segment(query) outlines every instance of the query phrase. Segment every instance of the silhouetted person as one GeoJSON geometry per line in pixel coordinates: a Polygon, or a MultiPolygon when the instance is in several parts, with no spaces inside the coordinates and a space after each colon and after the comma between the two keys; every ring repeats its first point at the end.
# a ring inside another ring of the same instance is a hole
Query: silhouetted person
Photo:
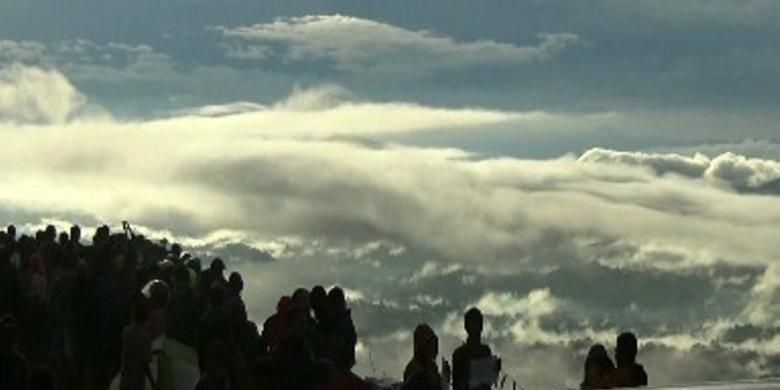
{"type": "Polygon", "coordinates": [[[311,294],[306,288],[299,288],[294,291],[292,296],[298,315],[304,326],[307,339],[311,343],[315,343],[318,337],[317,322],[313,316],[312,318],[311,294]]]}
{"type": "Polygon", "coordinates": [[[249,320],[244,306],[241,306],[231,313],[232,330],[236,344],[236,350],[241,353],[248,363],[259,356],[261,352],[262,346],[259,332],[255,323],[249,320]]]}
{"type": "Polygon", "coordinates": [[[222,341],[215,341],[208,349],[205,358],[204,366],[205,368],[203,374],[197,384],[195,390],[233,390],[237,388],[237,384],[231,368],[231,358],[229,349],[222,341]]]}
{"type": "Polygon", "coordinates": [[[18,246],[17,239],[17,233],[15,225],[8,225],[5,231],[1,232],[0,236],[4,237],[0,241],[0,245],[4,245],[8,255],[12,254],[16,250],[18,246]]]}
{"type": "Polygon", "coordinates": [[[98,312],[95,308],[97,304],[97,299],[95,291],[95,281],[91,270],[86,262],[82,261],[77,264],[76,280],[72,292],[71,304],[74,315],[73,332],[74,342],[74,357],[77,363],[80,377],[84,380],[91,380],[92,368],[98,358],[97,353],[98,342],[97,338],[99,321],[98,312]]]}
{"type": "MultiPolygon", "coordinates": [[[[475,360],[479,360],[492,357],[492,353],[490,347],[482,343],[483,319],[482,313],[476,308],[471,308],[464,314],[464,326],[467,333],[467,339],[465,343],[456,349],[452,356],[453,370],[453,375],[452,382],[454,390],[470,390],[470,374],[471,362],[475,360]]],[[[489,389],[492,384],[484,384],[474,389],[489,389]]],[[[495,368],[495,370],[500,371],[500,360],[495,368]]]]}
{"type": "Polygon", "coordinates": [[[221,258],[214,258],[210,265],[210,269],[212,273],[213,278],[212,283],[217,282],[224,284],[227,284],[224,276],[224,272],[226,269],[224,262],[221,258]]]}
{"type": "Polygon", "coordinates": [[[274,380],[279,388],[301,389],[302,390],[311,389],[315,381],[314,364],[313,360],[314,354],[307,340],[305,330],[305,321],[291,296],[282,296],[277,305],[277,312],[265,321],[261,338],[264,349],[268,354],[274,370],[274,380]]]}
{"type": "MultiPolygon", "coordinates": [[[[246,307],[241,294],[244,288],[244,282],[240,272],[232,272],[228,278],[227,287],[228,294],[227,305],[228,314],[231,319],[238,319],[241,315],[242,312],[246,313],[246,307]]],[[[241,324],[234,324],[234,326],[238,326],[241,324]]]]}
{"type": "Polygon", "coordinates": [[[279,299],[276,308],[276,312],[265,320],[261,335],[261,340],[264,352],[270,353],[274,353],[276,349],[280,346],[287,335],[290,328],[294,313],[294,306],[292,298],[288,296],[284,296],[279,299]]]}
{"type": "Polygon", "coordinates": [[[196,348],[201,370],[205,369],[204,363],[205,363],[208,351],[212,343],[219,341],[229,345],[231,338],[231,326],[230,319],[225,308],[227,296],[224,286],[214,282],[209,290],[209,299],[208,307],[199,321],[197,333],[197,343],[196,348]]]}
{"type": "Polygon", "coordinates": [[[227,283],[224,277],[225,264],[221,258],[214,258],[209,267],[201,272],[200,277],[201,297],[205,298],[208,297],[211,286],[216,283],[226,287],[227,283]]]}
{"type": "Polygon", "coordinates": [[[309,300],[315,320],[315,338],[313,341],[313,347],[317,358],[326,358],[326,341],[332,327],[329,318],[328,300],[327,293],[323,286],[318,285],[313,287],[309,295],[309,300]]]}
{"type": "Polygon", "coordinates": [[[231,296],[239,297],[240,299],[244,286],[243,278],[239,272],[232,272],[229,277],[227,282],[228,290],[231,296]]]}
{"type": "Polygon", "coordinates": [[[16,241],[17,231],[15,225],[11,224],[12,225],[8,225],[6,229],[7,237],[7,238],[11,240],[16,241]]]}
{"type": "MultiPolygon", "coordinates": [[[[177,243],[173,243],[171,246],[170,255],[173,259],[178,259],[181,257],[182,251],[181,245],[177,243]]],[[[224,268],[224,263],[223,265],[223,270],[224,268]]]]}
{"type": "Polygon", "coordinates": [[[48,225],[45,229],[45,236],[47,241],[53,242],[57,236],[57,232],[56,228],[52,225],[48,225]]]}
{"type": "Polygon", "coordinates": [[[300,313],[302,317],[309,319],[310,317],[311,308],[310,295],[309,291],[304,288],[298,288],[293,292],[292,298],[296,306],[296,308],[300,313]]]}
{"type": "Polygon", "coordinates": [[[18,389],[23,390],[27,388],[26,385],[28,371],[27,366],[25,361],[15,348],[15,344],[18,325],[16,318],[10,315],[6,315],[0,318],[0,389],[18,389]]]}
{"type": "Polygon", "coordinates": [[[81,243],[81,228],[77,225],[72,225],[70,229],[70,240],[67,246],[68,251],[75,257],[79,258],[83,255],[84,249],[81,243]]]}
{"type": "Polygon", "coordinates": [[[77,225],[72,225],[70,229],[70,239],[72,243],[80,243],[81,237],[81,228],[77,225]]]}
{"type": "Polygon", "coordinates": [[[617,345],[615,355],[617,367],[610,379],[612,387],[635,387],[646,386],[648,382],[647,375],[642,365],[636,363],[636,356],[638,352],[638,344],[636,336],[633,333],[627,332],[619,335],[617,339],[617,345]]]}
{"type": "Polygon", "coordinates": [[[413,357],[407,365],[404,371],[404,382],[401,390],[443,390],[444,386],[444,381],[448,380],[449,374],[447,366],[443,367],[444,374],[440,375],[436,361],[438,354],[438,338],[428,324],[421,324],[416,327],[413,337],[413,357]]]}
{"type": "Polygon", "coordinates": [[[343,371],[350,371],[355,364],[355,349],[357,342],[357,335],[351,315],[351,311],[347,308],[346,298],[343,290],[336,286],[331,289],[328,294],[328,305],[330,309],[330,317],[332,321],[332,327],[326,343],[327,354],[332,361],[336,364],[337,368],[343,371]]]}
{"type": "Polygon", "coordinates": [[[171,337],[183,343],[191,346],[195,346],[195,328],[193,324],[197,323],[198,317],[196,306],[196,298],[191,286],[191,275],[188,268],[184,266],[178,266],[173,270],[171,299],[167,310],[168,316],[168,325],[167,334],[171,337]]]}
{"type": "Polygon", "coordinates": [[[58,243],[61,248],[64,248],[70,242],[70,238],[68,233],[66,232],[61,232],[59,235],[58,239],[58,243]]]}
{"type": "Polygon", "coordinates": [[[604,346],[600,344],[596,344],[590,348],[585,362],[584,371],[584,378],[580,388],[584,390],[591,389],[606,389],[611,387],[610,379],[614,375],[615,367],[604,346]]]}
{"type": "Polygon", "coordinates": [[[146,298],[139,296],[133,306],[133,322],[125,328],[123,332],[123,341],[121,359],[121,377],[119,385],[119,390],[145,390],[145,384],[150,363],[152,359],[151,344],[152,338],[148,328],[148,324],[150,309],[146,298]]]}
{"type": "Polygon", "coordinates": [[[148,300],[149,314],[148,328],[152,339],[155,339],[161,335],[166,333],[167,329],[167,307],[170,295],[170,290],[167,284],[161,280],[155,279],[148,282],[141,291],[148,300]]]}

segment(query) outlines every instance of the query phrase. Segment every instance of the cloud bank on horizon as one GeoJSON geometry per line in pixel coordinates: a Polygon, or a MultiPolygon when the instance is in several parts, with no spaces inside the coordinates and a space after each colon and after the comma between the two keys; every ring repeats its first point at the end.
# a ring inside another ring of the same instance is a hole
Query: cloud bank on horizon
{"type": "MultiPolygon", "coordinates": [[[[247,276],[248,306],[257,321],[270,314],[277,296],[298,286],[340,284],[347,287],[360,335],[358,372],[368,375],[398,377],[411,351],[411,329],[426,320],[442,335],[442,352],[449,353],[463,336],[459,316],[470,304],[482,307],[488,318],[487,338],[504,358],[506,368],[528,388],[573,386],[579,383],[585,351],[593,342],[611,343],[619,330],[635,329],[644,344],[641,355],[654,385],[776,376],[780,355],[780,250],[777,227],[780,219],[780,150],[773,88],[778,49],[759,36],[775,31],[780,12],[774,2],[755,1],[742,8],[721,0],[704,10],[697,2],[655,2],[651,5],[597,0],[588,7],[527,2],[517,14],[485,8],[495,22],[440,22],[422,5],[416,18],[388,3],[381,16],[359,8],[289,12],[277,4],[273,15],[251,13],[257,5],[236,1],[234,13],[187,1],[189,16],[175,29],[151,19],[147,28],[127,27],[126,41],[101,28],[66,34],[80,18],[75,13],[54,30],[27,31],[10,19],[26,12],[1,2],[0,43],[0,223],[15,222],[30,230],[46,223],[95,225],[129,219],[148,235],[173,237],[194,251],[225,256],[247,276]],[[594,14],[613,22],[611,34],[603,35],[594,14]],[[704,37],[727,30],[739,32],[715,43],[704,37]],[[558,11],[570,11],[568,18],[550,16],[558,11]]],[[[184,12],[139,1],[122,10],[129,14],[184,12]]],[[[473,2],[454,2],[446,12],[474,15],[473,2]]]]}
{"type": "MultiPolygon", "coordinates": [[[[777,313],[776,226],[780,218],[780,194],[777,189],[780,161],[723,153],[712,156],[592,149],[580,155],[538,160],[485,156],[462,149],[424,147],[381,140],[384,135],[448,132],[457,127],[477,132],[483,126],[523,127],[540,121],[563,120],[551,114],[429,107],[417,104],[360,100],[333,86],[299,91],[273,105],[239,104],[180,110],[159,118],[127,121],[85,112],[60,116],[61,106],[32,117],[6,115],[0,129],[4,143],[0,209],[4,218],[36,226],[49,218],[93,224],[123,219],[132,220],[153,235],[168,232],[195,250],[226,255],[251,276],[253,315],[261,317],[273,307],[273,294],[297,285],[339,283],[349,287],[363,335],[362,356],[390,375],[400,369],[409,345],[409,326],[423,316],[422,308],[441,315],[430,319],[442,332],[448,345],[457,345],[459,314],[468,304],[483,307],[491,320],[488,336],[511,363],[508,368],[537,386],[572,383],[578,375],[577,356],[591,341],[607,342],[618,330],[627,327],[639,330],[645,338],[649,368],[659,370],[655,383],[762,376],[772,372],[771,360],[780,350],[773,331],[780,323],[777,313]],[[724,371],[703,365],[693,370],[669,370],[663,362],[703,349],[730,359],[753,359],[756,365],[724,371]],[[547,367],[550,358],[568,377],[554,377],[526,360],[529,352],[550,356],[534,358],[547,367]],[[664,298],[700,306],[693,318],[675,318],[694,309],[690,306],[668,307],[664,298]],[[729,337],[745,327],[756,330],[756,336],[731,342],[729,337]],[[622,286],[632,291],[632,297],[610,297],[610,289],[622,286]],[[302,269],[323,269],[322,280],[314,280],[302,269]],[[380,323],[391,313],[398,319],[391,324],[380,323]],[[572,284],[592,292],[573,291],[572,284]]],[[[5,90],[24,91],[36,101],[54,93],[26,73],[64,81],[67,87],[53,90],[66,96],[80,96],[58,72],[17,66],[9,71],[22,75],[2,85],[5,90]]],[[[4,100],[0,112],[11,112],[18,100],[4,100]]]]}

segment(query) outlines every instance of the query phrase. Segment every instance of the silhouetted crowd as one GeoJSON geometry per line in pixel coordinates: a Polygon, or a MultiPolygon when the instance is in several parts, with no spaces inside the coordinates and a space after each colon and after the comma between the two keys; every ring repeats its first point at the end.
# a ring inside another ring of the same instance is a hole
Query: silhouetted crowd
{"type": "MultiPolygon", "coordinates": [[[[13,224],[0,233],[0,390],[12,389],[25,390],[146,390],[333,390],[370,389],[375,387],[353,373],[358,336],[342,288],[299,288],[278,300],[275,312],[263,322],[261,331],[248,317],[242,294],[244,284],[240,272],[227,274],[223,260],[215,258],[205,267],[199,258],[183,252],[180,245],[147,239],[124,222],[122,231],[112,233],[107,225],[97,228],[89,245],[83,244],[79,225],[59,234],[53,225],[32,235],[18,235],[13,224]]],[[[443,358],[441,370],[438,365],[438,337],[428,324],[417,325],[413,337],[413,355],[403,373],[404,381],[396,387],[405,390],[488,390],[496,381],[502,363],[482,341],[483,316],[478,309],[472,307],[463,318],[468,340],[452,354],[452,366],[443,358]]],[[[602,345],[593,346],[588,354],[582,388],[596,389],[647,385],[647,375],[636,362],[637,340],[630,332],[619,336],[614,365],[602,345]]]]}

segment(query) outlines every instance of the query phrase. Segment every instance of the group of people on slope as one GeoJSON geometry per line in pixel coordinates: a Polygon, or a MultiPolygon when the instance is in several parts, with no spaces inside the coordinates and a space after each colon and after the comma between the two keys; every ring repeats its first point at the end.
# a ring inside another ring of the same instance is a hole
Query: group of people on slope
{"type": "MultiPolygon", "coordinates": [[[[136,233],[125,223],[122,232],[113,234],[105,224],[97,229],[90,244],[82,243],[80,226],[60,233],[51,225],[33,235],[17,235],[14,225],[0,232],[0,389],[37,390],[107,390],[118,372],[118,390],[368,390],[372,386],[352,372],[358,337],[343,289],[336,287],[299,288],[278,300],[275,312],[263,323],[261,331],[248,317],[242,294],[244,283],[238,271],[225,276],[226,264],[217,257],[204,269],[197,257],[184,253],[179,245],[152,241],[136,233]],[[186,375],[192,375],[191,385],[182,385],[186,375]]],[[[441,371],[438,366],[439,338],[428,324],[417,325],[413,337],[413,356],[404,369],[402,390],[488,390],[501,372],[501,361],[482,340],[483,316],[477,308],[470,308],[463,317],[467,340],[452,353],[452,366],[443,358],[441,371]]],[[[584,390],[647,385],[647,377],[641,365],[636,364],[637,340],[631,333],[618,336],[614,365],[603,346],[597,345],[590,349],[585,366],[584,390]]]]}
{"type": "MultiPolygon", "coordinates": [[[[134,306],[133,323],[125,328],[124,335],[121,376],[119,380],[119,390],[142,390],[147,382],[156,390],[182,389],[182,378],[171,378],[161,371],[156,375],[148,371],[151,363],[152,340],[164,335],[194,349],[197,364],[195,390],[282,390],[286,389],[309,390],[367,390],[367,384],[350,371],[355,364],[356,332],[343,290],[338,285],[328,290],[319,285],[312,289],[298,288],[289,296],[279,298],[275,313],[266,319],[260,332],[255,324],[247,319],[245,306],[241,296],[243,282],[232,273],[228,281],[222,275],[223,263],[215,261],[210,268],[212,275],[199,278],[209,281],[208,302],[195,327],[194,342],[190,343],[173,329],[167,334],[167,319],[174,310],[165,280],[153,280],[149,286],[144,287],[134,306]]],[[[182,371],[168,368],[169,372],[181,375],[182,371]]],[[[163,355],[173,355],[167,352],[162,346],[163,355]]]]}

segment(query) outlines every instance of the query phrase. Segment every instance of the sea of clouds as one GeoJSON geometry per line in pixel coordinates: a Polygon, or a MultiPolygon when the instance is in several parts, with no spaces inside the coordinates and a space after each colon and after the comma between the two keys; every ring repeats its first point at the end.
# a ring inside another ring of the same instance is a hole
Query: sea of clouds
{"type": "Polygon", "coordinates": [[[15,222],[28,231],[46,223],[96,225],[129,220],[148,236],[173,238],[194,252],[223,256],[248,280],[245,295],[252,317],[260,322],[271,313],[277,298],[299,286],[340,284],[346,288],[360,337],[357,372],[365,375],[399,377],[411,353],[411,332],[416,324],[427,321],[441,335],[441,351],[448,356],[464,336],[460,315],[474,304],[486,313],[486,339],[503,358],[506,371],[526,388],[574,387],[581,379],[584,354],[595,341],[611,347],[618,332],[631,329],[641,338],[641,358],[654,385],[780,375],[780,348],[780,157],[767,151],[758,157],[725,147],[680,151],[622,151],[598,149],[541,160],[485,156],[457,148],[429,147],[385,140],[394,136],[455,130],[478,132],[480,128],[569,120],[549,114],[469,108],[439,108],[404,102],[367,102],[334,85],[298,90],[272,105],[246,102],[178,110],[143,119],[116,119],[97,103],[90,102],[59,71],[14,64],[0,71],[0,223],[15,222]]]}

